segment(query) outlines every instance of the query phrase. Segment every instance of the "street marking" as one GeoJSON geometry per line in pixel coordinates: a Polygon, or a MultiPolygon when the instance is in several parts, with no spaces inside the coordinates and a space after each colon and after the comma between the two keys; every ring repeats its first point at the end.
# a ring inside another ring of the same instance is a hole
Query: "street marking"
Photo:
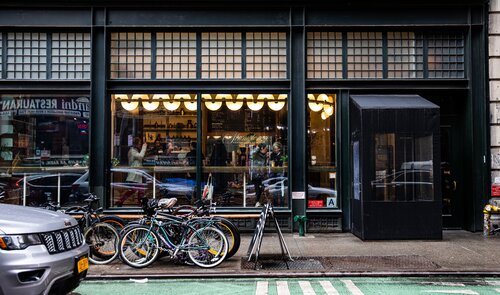
{"type": "Polygon", "coordinates": [[[442,286],[454,286],[465,287],[465,285],[464,283],[448,282],[422,282],[421,284],[429,285],[442,286]]]}
{"type": "Polygon", "coordinates": [[[255,295],[267,295],[268,293],[268,281],[259,281],[258,283],[257,281],[256,291],[255,295]]]}
{"type": "Polygon", "coordinates": [[[341,280],[346,286],[349,291],[354,295],[364,295],[362,291],[351,281],[353,280],[341,280]]]}
{"type": "Polygon", "coordinates": [[[338,291],[334,288],[330,281],[322,281],[318,282],[320,283],[324,290],[327,295],[339,295],[338,291]]]}
{"type": "Polygon", "coordinates": [[[423,291],[421,292],[428,293],[437,293],[454,294],[465,294],[474,295],[478,295],[480,294],[472,290],[429,290],[427,291],[423,291]]]}
{"type": "Polygon", "coordinates": [[[496,289],[494,290],[498,293],[500,293],[500,289],[496,289]]]}
{"type": "Polygon", "coordinates": [[[288,287],[288,283],[285,281],[278,281],[276,282],[277,286],[277,294],[280,295],[290,295],[290,293],[288,287]]]}
{"type": "Polygon", "coordinates": [[[316,295],[316,294],[313,289],[310,283],[311,282],[305,281],[300,281],[298,282],[302,290],[304,295],[316,295]]]}
{"type": "Polygon", "coordinates": [[[484,281],[488,284],[494,286],[500,286],[500,281],[484,281]]]}

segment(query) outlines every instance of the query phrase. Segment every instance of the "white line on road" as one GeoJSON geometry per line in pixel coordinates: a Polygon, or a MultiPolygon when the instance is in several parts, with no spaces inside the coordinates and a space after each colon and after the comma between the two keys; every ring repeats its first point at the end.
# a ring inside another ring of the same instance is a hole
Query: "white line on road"
{"type": "Polygon", "coordinates": [[[353,280],[341,280],[346,286],[349,291],[354,295],[364,295],[362,291],[351,281],[353,280]]]}
{"type": "Polygon", "coordinates": [[[277,294],[280,295],[290,295],[290,293],[288,287],[288,283],[285,281],[278,281],[276,282],[277,286],[277,294]]]}
{"type": "Polygon", "coordinates": [[[488,284],[494,286],[500,286],[500,281],[492,281],[486,280],[488,281],[484,281],[488,284]]]}
{"type": "Polygon", "coordinates": [[[480,294],[472,290],[427,290],[421,292],[428,293],[437,293],[454,294],[465,294],[474,295],[478,295],[480,294]]]}
{"type": "Polygon", "coordinates": [[[494,290],[498,293],[500,293],[500,289],[496,289],[494,290]]]}
{"type": "Polygon", "coordinates": [[[259,281],[258,283],[257,281],[256,291],[255,295],[267,295],[268,293],[268,281],[259,281]]]}
{"type": "Polygon", "coordinates": [[[320,283],[324,290],[327,295],[339,295],[338,291],[334,288],[330,281],[322,281],[318,282],[320,283]]]}
{"type": "Polygon", "coordinates": [[[302,290],[304,295],[316,295],[316,294],[313,289],[310,283],[311,282],[305,281],[300,281],[298,282],[302,290]]]}

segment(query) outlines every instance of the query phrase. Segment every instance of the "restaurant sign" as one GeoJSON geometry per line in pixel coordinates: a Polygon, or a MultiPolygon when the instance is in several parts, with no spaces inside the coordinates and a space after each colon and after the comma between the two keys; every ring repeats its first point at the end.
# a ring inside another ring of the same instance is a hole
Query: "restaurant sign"
{"type": "Polygon", "coordinates": [[[0,100],[0,116],[32,116],[43,115],[81,117],[89,118],[90,108],[90,101],[88,97],[77,97],[51,98],[34,97],[30,98],[15,98],[0,100]]]}

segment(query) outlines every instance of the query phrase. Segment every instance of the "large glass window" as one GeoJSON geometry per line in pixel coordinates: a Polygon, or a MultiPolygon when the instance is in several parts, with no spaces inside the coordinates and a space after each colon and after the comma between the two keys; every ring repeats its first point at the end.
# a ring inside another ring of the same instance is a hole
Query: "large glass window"
{"type": "Polygon", "coordinates": [[[196,204],[196,164],[203,166],[203,172],[201,186],[205,184],[209,174],[213,176],[214,200],[218,206],[252,207],[270,201],[276,206],[288,206],[287,171],[287,94],[222,94],[218,93],[190,94],[116,94],[112,95],[113,164],[111,179],[111,206],[138,206],[142,197],[156,198],[169,197],[176,197],[179,204],[196,204]],[[201,96],[202,114],[202,122],[197,122],[197,101],[201,96]],[[197,132],[201,129],[202,136],[201,140],[197,138],[197,132]]]}
{"type": "Polygon", "coordinates": [[[0,194],[0,202],[13,204],[38,206],[44,204],[50,199],[64,206],[81,202],[83,198],[82,193],[88,192],[88,184],[79,186],[78,181],[87,170],[89,150],[89,98],[85,96],[37,95],[1,95],[0,100],[0,174],[1,181],[0,194]]]}
{"type": "Polygon", "coordinates": [[[212,173],[214,188],[214,198],[219,206],[258,207],[267,202],[272,202],[275,207],[285,207],[289,206],[287,173],[288,165],[287,110],[287,94],[264,94],[256,93],[246,94],[236,93],[218,94],[202,94],[203,102],[203,142],[202,151],[205,158],[203,170],[203,179],[206,180],[209,174],[212,173]]]}
{"type": "Polygon", "coordinates": [[[327,208],[332,209],[339,208],[339,204],[337,196],[336,171],[336,114],[336,94],[312,93],[308,95],[307,109],[309,114],[308,117],[308,176],[307,199],[308,208],[327,208]]]}
{"type": "Polygon", "coordinates": [[[380,201],[434,201],[433,173],[433,165],[432,136],[402,136],[391,133],[375,134],[375,175],[376,179],[371,182],[372,188],[374,191],[374,199],[380,201]]]}

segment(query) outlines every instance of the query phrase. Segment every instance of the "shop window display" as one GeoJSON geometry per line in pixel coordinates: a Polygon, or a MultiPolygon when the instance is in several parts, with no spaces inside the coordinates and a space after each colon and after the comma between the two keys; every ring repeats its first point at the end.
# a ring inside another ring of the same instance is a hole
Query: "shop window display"
{"type": "Polygon", "coordinates": [[[0,102],[0,141],[1,145],[0,156],[1,181],[0,202],[22,205],[40,206],[51,200],[65,206],[82,202],[82,195],[74,192],[74,184],[87,170],[89,158],[89,115],[90,111],[89,98],[85,96],[40,95],[2,95],[0,102]]]}
{"type": "Polygon", "coordinates": [[[219,207],[253,207],[269,200],[277,206],[288,206],[287,177],[287,94],[200,94],[202,107],[201,126],[197,120],[197,102],[199,94],[190,94],[113,94],[113,151],[111,185],[111,206],[138,206],[141,197],[176,197],[179,204],[195,204],[197,199],[196,179],[197,163],[202,164],[202,187],[210,173],[213,177],[214,189],[214,200],[219,207]],[[201,147],[201,159],[197,161],[197,147],[201,147]],[[201,127],[202,139],[197,138],[197,131],[201,127]]]}
{"type": "Polygon", "coordinates": [[[309,209],[323,208],[332,209],[340,208],[337,195],[336,172],[336,143],[335,139],[336,133],[336,94],[312,93],[308,95],[307,107],[309,115],[308,118],[308,176],[307,199],[307,204],[309,209]]]}

